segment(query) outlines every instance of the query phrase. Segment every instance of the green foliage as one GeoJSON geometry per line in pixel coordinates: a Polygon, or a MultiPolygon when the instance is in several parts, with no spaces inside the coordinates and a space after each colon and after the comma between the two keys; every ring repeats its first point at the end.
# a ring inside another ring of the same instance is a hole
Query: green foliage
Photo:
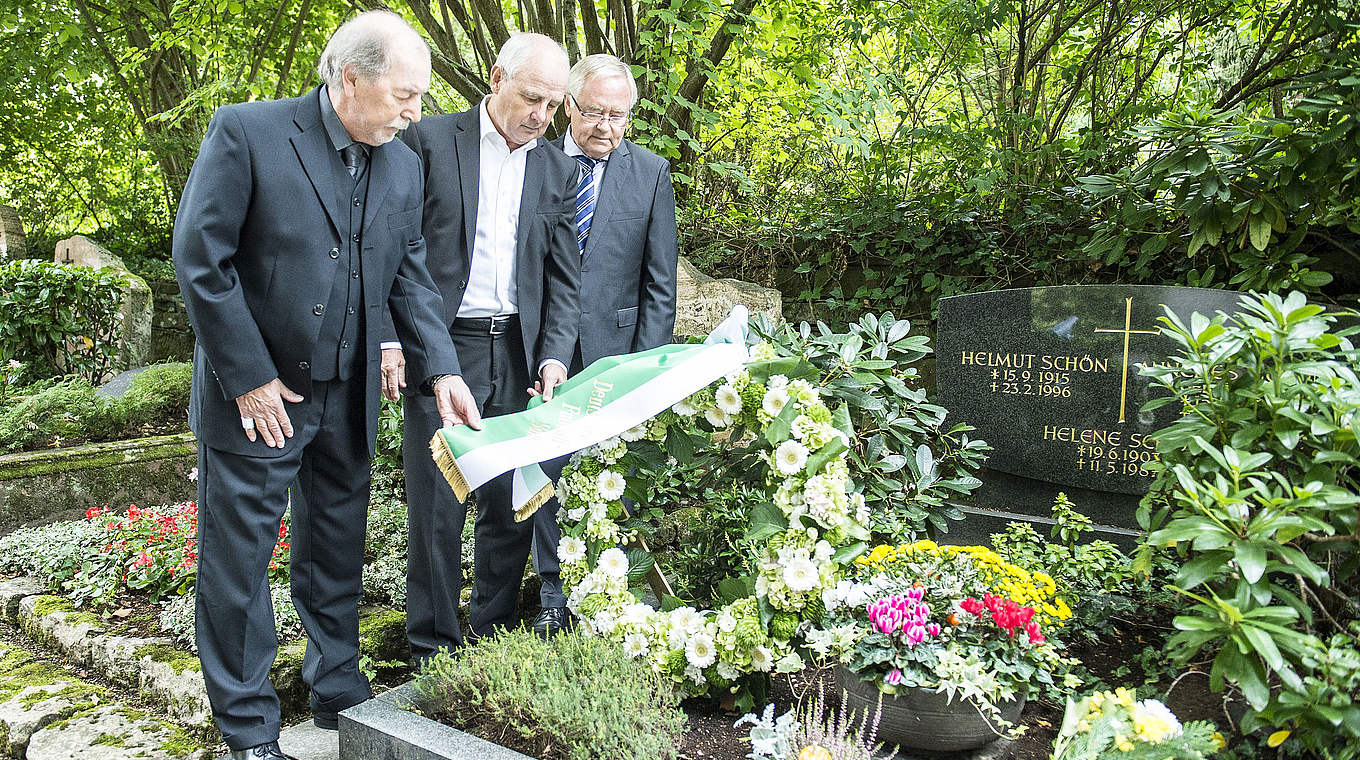
{"type": "Polygon", "coordinates": [[[1168,314],[1163,332],[1178,343],[1181,353],[1166,365],[1143,370],[1171,394],[1146,406],[1180,403],[1185,411],[1179,420],[1156,434],[1162,469],[1138,515],[1149,533],[1140,554],[1145,563],[1157,547],[1173,547],[1180,564],[1174,587],[1194,603],[1173,622],[1178,631],[1169,644],[1180,663],[1205,650],[1215,653],[1210,685],[1221,690],[1227,682],[1241,689],[1251,709],[1243,720],[1244,732],[1264,725],[1293,726],[1303,747],[1325,757],[1360,745],[1360,705],[1354,701],[1355,622],[1360,606],[1356,574],[1360,508],[1360,447],[1355,436],[1360,414],[1359,354],[1347,337],[1354,329],[1330,331],[1334,319],[1298,293],[1243,297],[1244,311],[1231,317],[1194,315],[1188,325],[1168,314]]]}
{"type": "Polygon", "coordinates": [[[189,363],[169,363],[150,367],[135,377],[126,393],[118,398],[101,397],[85,379],[79,377],[37,386],[36,391],[0,411],[0,452],[20,451],[92,441],[104,441],[135,437],[147,431],[162,432],[167,428],[180,431],[186,428],[192,369],[189,363]]]}
{"type": "Polygon", "coordinates": [[[646,661],[629,659],[616,644],[572,632],[560,634],[546,641],[522,630],[497,634],[461,651],[457,657],[443,651],[429,661],[417,678],[415,687],[427,714],[493,740],[505,742],[545,760],[592,760],[603,757],[621,760],[665,760],[675,758],[685,720],[674,691],[654,674],[646,661]]]}
{"type": "MultiPolygon", "coordinates": [[[[807,323],[776,328],[763,320],[757,320],[756,331],[794,356],[802,356],[808,367],[804,374],[817,372],[830,397],[842,403],[836,425],[854,433],[850,456],[851,474],[861,488],[876,532],[889,537],[900,537],[913,530],[948,532],[948,521],[963,517],[948,501],[966,496],[981,483],[969,473],[980,466],[989,448],[985,442],[968,437],[971,426],[946,423],[947,410],[927,401],[915,364],[931,352],[926,335],[910,335],[910,323],[886,313],[879,317],[869,313],[849,325],[848,332],[838,333],[819,321],[815,329],[807,323]]],[[[791,379],[800,376],[796,369],[787,373],[791,379]]]]}
{"type": "Polygon", "coordinates": [[[96,551],[102,535],[97,525],[89,521],[63,521],[42,526],[20,529],[0,538],[0,573],[33,577],[47,584],[47,590],[55,592],[61,590],[64,583],[75,576],[86,557],[96,551]]]}
{"type": "Polygon", "coordinates": [[[114,326],[122,323],[119,311],[122,290],[128,283],[119,272],[20,259],[0,266],[0,310],[6,317],[0,324],[0,361],[18,360],[24,364],[24,382],[68,374],[76,374],[94,382],[116,365],[124,349],[120,334],[114,326]]]}
{"type": "Polygon", "coordinates": [[[711,603],[717,600],[732,601],[748,594],[745,592],[728,600],[719,587],[724,579],[744,577],[754,572],[747,530],[752,524],[752,505],[760,500],[760,496],[745,489],[722,490],[709,488],[703,495],[695,500],[700,506],[685,513],[683,526],[675,541],[676,547],[670,565],[677,595],[685,599],[711,603]]]}

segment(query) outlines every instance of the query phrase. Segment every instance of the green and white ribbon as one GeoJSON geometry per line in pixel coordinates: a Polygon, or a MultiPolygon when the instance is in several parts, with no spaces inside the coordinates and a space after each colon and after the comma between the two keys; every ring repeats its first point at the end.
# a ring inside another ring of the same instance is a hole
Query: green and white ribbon
{"type": "Polygon", "coordinates": [[[463,425],[439,429],[431,442],[433,458],[461,502],[470,492],[499,475],[514,469],[512,497],[516,520],[525,520],[554,494],[552,485],[538,464],[580,450],[633,428],[720,378],[742,367],[747,360],[748,312],[739,304],[701,345],[668,345],[636,353],[602,358],[555,389],[551,402],[533,398],[527,411],[485,419],[481,432],[463,425]]]}

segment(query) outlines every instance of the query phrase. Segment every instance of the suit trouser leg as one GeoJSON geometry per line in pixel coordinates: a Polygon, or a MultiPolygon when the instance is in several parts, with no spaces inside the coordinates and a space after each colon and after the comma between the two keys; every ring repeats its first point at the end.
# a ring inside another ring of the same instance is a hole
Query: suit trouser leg
{"type": "Polygon", "coordinates": [[[413,657],[419,660],[432,656],[442,647],[454,649],[462,645],[463,637],[458,618],[462,582],[461,541],[467,510],[456,498],[431,458],[430,441],[442,423],[433,398],[409,393],[404,403],[403,454],[408,512],[407,631],[413,657]]]}
{"type": "MultiPolygon", "coordinates": [[[[560,507],[558,496],[553,496],[532,516],[533,528],[532,556],[535,569],[542,581],[540,592],[541,607],[566,607],[566,600],[560,576],[560,565],[557,553],[561,535],[557,518],[560,507]]],[[[556,484],[569,460],[569,455],[544,462],[540,465],[548,478],[556,484]]]]}
{"type": "Polygon", "coordinates": [[[314,384],[314,393],[324,386],[325,398],[324,413],[314,437],[304,451],[291,506],[293,532],[290,567],[292,599],[309,638],[301,672],[304,680],[311,688],[312,711],[338,712],[373,696],[368,682],[359,669],[358,607],[362,594],[362,570],[371,474],[365,430],[362,382],[314,384]]]}

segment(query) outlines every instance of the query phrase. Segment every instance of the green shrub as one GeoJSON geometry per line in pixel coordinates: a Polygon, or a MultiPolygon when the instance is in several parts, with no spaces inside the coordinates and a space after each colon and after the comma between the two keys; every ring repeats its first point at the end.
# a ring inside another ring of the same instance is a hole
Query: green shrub
{"type": "Polygon", "coordinates": [[[1188,326],[1169,314],[1163,331],[1178,343],[1182,354],[1164,365],[1143,370],[1171,393],[1145,408],[1176,402],[1186,410],[1179,420],[1156,434],[1162,468],[1138,515],[1150,532],[1140,552],[1143,567],[1158,547],[1172,547],[1181,563],[1173,584],[1193,604],[1173,621],[1178,633],[1169,641],[1173,654],[1182,664],[1206,649],[1214,655],[1210,686],[1221,691],[1227,681],[1241,690],[1250,707],[1242,722],[1244,733],[1268,725],[1293,734],[1297,747],[1322,757],[1355,757],[1360,744],[1360,640],[1354,623],[1360,616],[1360,590],[1356,574],[1360,531],[1360,446],[1355,435],[1360,418],[1360,355],[1347,338],[1355,328],[1330,332],[1333,319],[1299,293],[1243,297],[1243,313],[1212,319],[1194,314],[1188,326]]]}
{"type": "Polygon", "coordinates": [[[45,582],[49,591],[60,591],[64,583],[76,575],[86,557],[96,553],[102,539],[102,531],[91,521],[64,521],[36,527],[20,529],[0,538],[0,573],[31,576],[45,582]]]}
{"type": "Polygon", "coordinates": [[[23,383],[65,374],[76,374],[93,382],[116,366],[125,348],[119,332],[110,327],[121,323],[120,306],[122,289],[127,285],[126,276],[119,272],[30,260],[18,260],[0,266],[0,312],[5,316],[0,322],[0,362],[14,360],[23,364],[23,383]]]}
{"type": "Polygon", "coordinates": [[[178,430],[187,428],[187,411],[192,368],[187,362],[151,366],[134,378],[128,391],[121,397],[110,399],[99,396],[87,380],[77,377],[35,386],[30,394],[0,411],[0,453],[74,444],[89,441],[106,441],[138,436],[150,428],[155,431],[171,428],[178,430]]]}
{"type": "Polygon", "coordinates": [[[560,634],[545,642],[529,632],[504,632],[463,650],[458,657],[443,652],[431,660],[418,676],[415,687],[431,716],[487,738],[497,739],[543,760],[663,760],[675,758],[685,720],[672,689],[655,676],[645,660],[631,660],[613,643],[575,633],[560,634]]]}

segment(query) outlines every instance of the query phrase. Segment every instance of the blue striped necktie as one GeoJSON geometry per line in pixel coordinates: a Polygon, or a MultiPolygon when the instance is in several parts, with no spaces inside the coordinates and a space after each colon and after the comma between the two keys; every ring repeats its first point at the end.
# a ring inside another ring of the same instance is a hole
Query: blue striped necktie
{"type": "Polygon", "coordinates": [[[596,184],[593,170],[597,160],[585,155],[574,156],[581,165],[581,172],[578,182],[576,212],[575,218],[577,229],[577,238],[579,251],[584,251],[596,204],[596,184]]]}

